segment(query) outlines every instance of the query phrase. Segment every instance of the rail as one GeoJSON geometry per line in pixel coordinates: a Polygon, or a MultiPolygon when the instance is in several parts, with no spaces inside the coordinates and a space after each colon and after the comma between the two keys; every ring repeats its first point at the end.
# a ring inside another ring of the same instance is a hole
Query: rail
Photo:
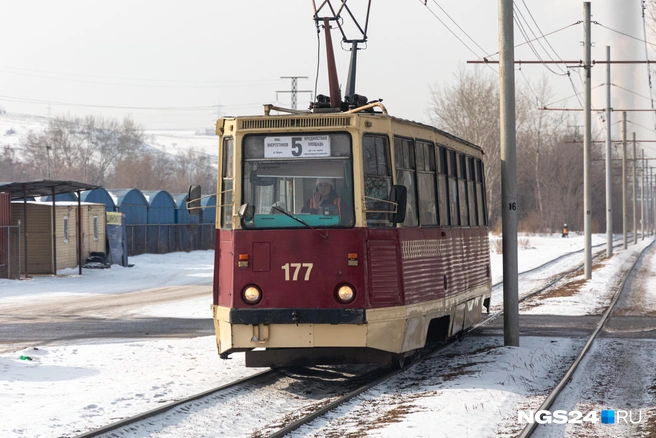
{"type": "MultiPolygon", "coordinates": [[[[583,359],[586,355],[597,336],[606,323],[616,304],[619,297],[623,291],[626,282],[638,263],[646,252],[653,247],[656,240],[643,249],[630,268],[626,273],[620,284],[609,305],[595,329],[579,354],[573,363],[560,381],[546,398],[537,411],[548,410],[562,391],[571,380],[574,373],[583,359]]],[[[539,424],[537,423],[531,423],[526,426],[518,436],[520,438],[526,438],[531,436],[539,424]]]]}
{"type": "Polygon", "coordinates": [[[154,416],[198,399],[221,392],[234,387],[245,384],[275,373],[275,370],[270,369],[235,381],[195,395],[167,404],[155,409],[133,416],[77,436],[76,438],[92,438],[114,430],[154,416]]]}

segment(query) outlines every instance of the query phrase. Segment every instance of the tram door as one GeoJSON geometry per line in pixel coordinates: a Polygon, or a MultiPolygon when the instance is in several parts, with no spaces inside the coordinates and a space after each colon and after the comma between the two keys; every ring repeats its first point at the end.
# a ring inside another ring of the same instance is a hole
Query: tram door
{"type": "Polygon", "coordinates": [[[364,189],[366,208],[366,225],[368,229],[366,246],[369,277],[368,281],[369,287],[369,302],[375,307],[384,307],[402,304],[401,282],[399,262],[400,258],[398,241],[394,225],[389,219],[389,203],[385,202],[388,198],[392,185],[392,179],[389,142],[388,136],[378,135],[364,135],[363,140],[364,189]]]}

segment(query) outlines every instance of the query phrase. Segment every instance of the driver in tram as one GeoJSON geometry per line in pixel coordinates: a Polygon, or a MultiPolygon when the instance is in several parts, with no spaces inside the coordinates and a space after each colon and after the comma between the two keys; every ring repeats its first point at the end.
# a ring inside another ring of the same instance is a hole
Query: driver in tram
{"type": "Polygon", "coordinates": [[[311,198],[307,200],[301,211],[304,213],[321,214],[322,210],[321,207],[331,205],[335,205],[338,213],[341,217],[341,199],[338,195],[331,179],[327,178],[318,178],[316,181],[316,188],[311,198]]]}

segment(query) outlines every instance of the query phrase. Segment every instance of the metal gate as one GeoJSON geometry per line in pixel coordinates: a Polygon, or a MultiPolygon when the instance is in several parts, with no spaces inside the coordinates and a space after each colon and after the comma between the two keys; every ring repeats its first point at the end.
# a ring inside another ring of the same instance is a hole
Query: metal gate
{"type": "Polygon", "coordinates": [[[0,278],[9,279],[20,279],[21,272],[20,239],[20,225],[14,226],[0,226],[0,278]]]}

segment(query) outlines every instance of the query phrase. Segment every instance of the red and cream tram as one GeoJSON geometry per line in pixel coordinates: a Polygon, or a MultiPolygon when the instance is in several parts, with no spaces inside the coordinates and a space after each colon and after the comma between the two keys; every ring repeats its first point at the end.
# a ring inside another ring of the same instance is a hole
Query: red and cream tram
{"type": "MultiPolygon", "coordinates": [[[[338,16],[319,18],[326,1],[314,11],[318,27],[322,21],[326,35],[331,96],[318,96],[310,111],[286,110],[287,114],[270,115],[271,110],[283,110],[266,104],[264,115],[220,118],[215,129],[220,138],[213,313],[219,355],[224,358],[235,352],[245,352],[247,366],[280,366],[317,364],[402,362],[431,340],[445,339],[480,321],[483,307],[489,307],[491,288],[489,249],[482,148],[435,128],[390,116],[383,105],[355,94],[355,41],[345,99],[341,100],[330,38],[330,23],[342,23],[338,16]]],[[[191,187],[189,199],[197,204],[199,188],[191,187]]]]}
{"type": "Polygon", "coordinates": [[[446,338],[480,321],[483,305],[489,306],[491,283],[482,149],[432,127],[391,117],[379,103],[362,111],[225,118],[218,120],[217,131],[221,138],[217,218],[213,313],[219,355],[224,358],[237,351],[246,351],[246,366],[278,366],[299,364],[400,361],[425,345],[427,338],[446,338]],[[318,182],[329,183],[334,198],[308,211],[308,201],[316,198],[318,182]]]}

